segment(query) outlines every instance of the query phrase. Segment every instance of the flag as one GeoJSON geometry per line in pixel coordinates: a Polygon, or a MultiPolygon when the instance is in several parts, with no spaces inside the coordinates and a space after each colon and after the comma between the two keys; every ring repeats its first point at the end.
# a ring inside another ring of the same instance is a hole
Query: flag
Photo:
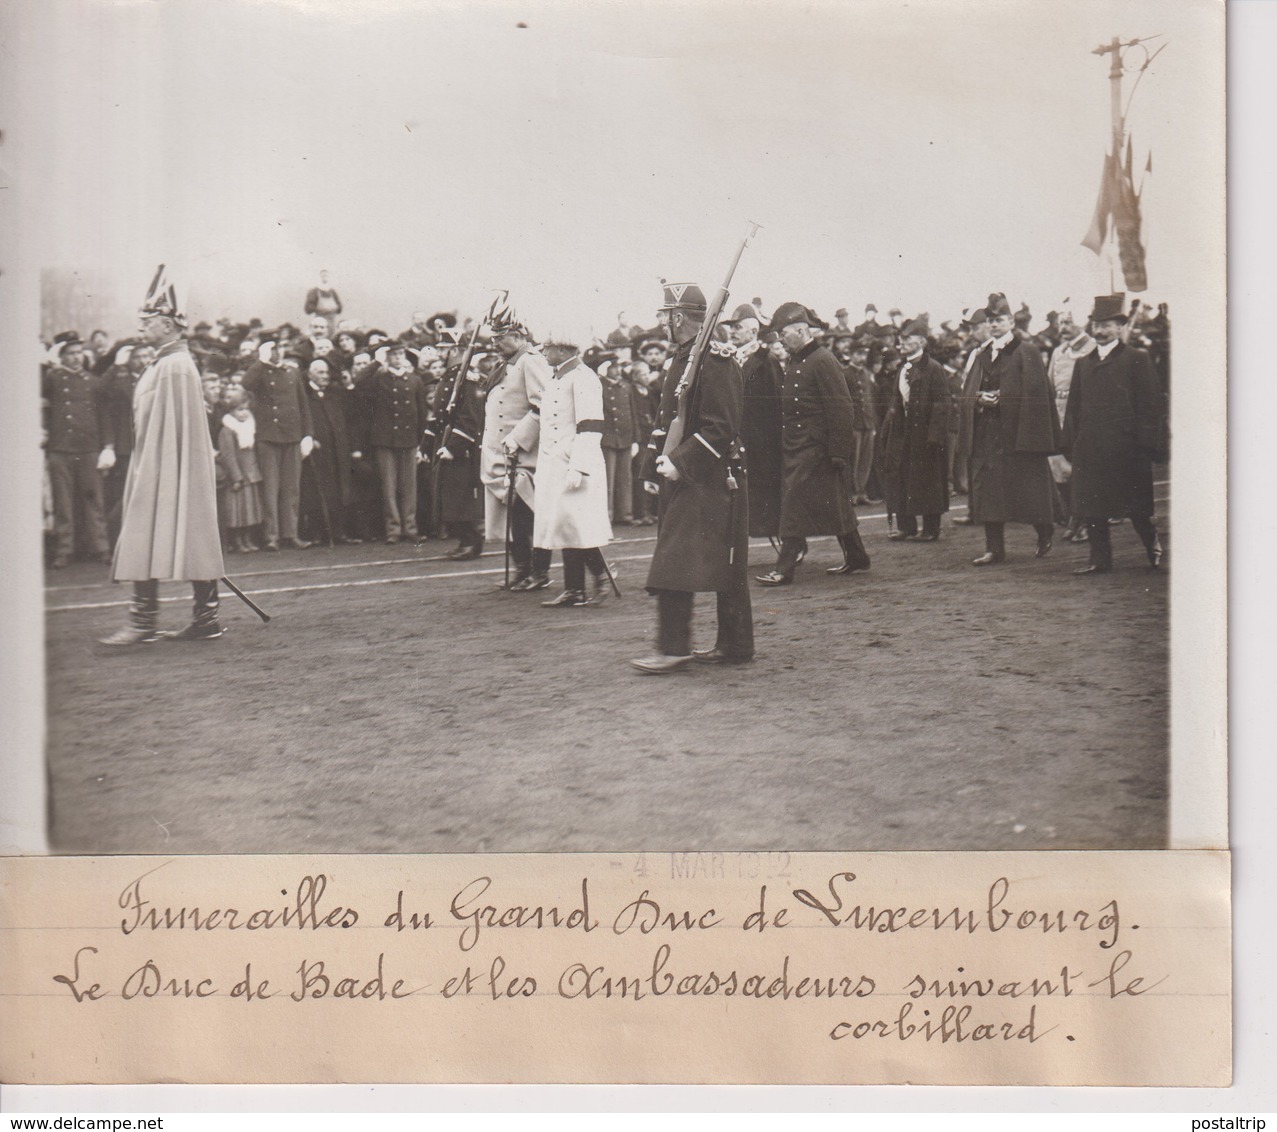
{"type": "Polygon", "coordinates": [[[1090,227],[1081,244],[1099,256],[1112,233],[1116,236],[1120,261],[1127,291],[1140,292],[1148,289],[1144,249],[1140,237],[1141,220],[1140,199],[1133,185],[1133,142],[1128,138],[1125,160],[1115,153],[1106,154],[1096,203],[1090,227]]]}
{"type": "Polygon", "coordinates": [[[1091,225],[1081,243],[1098,256],[1108,238],[1110,221],[1114,210],[1114,191],[1113,160],[1111,155],[1106,154],[1102,172],[1100,186],[1091,225]]]}

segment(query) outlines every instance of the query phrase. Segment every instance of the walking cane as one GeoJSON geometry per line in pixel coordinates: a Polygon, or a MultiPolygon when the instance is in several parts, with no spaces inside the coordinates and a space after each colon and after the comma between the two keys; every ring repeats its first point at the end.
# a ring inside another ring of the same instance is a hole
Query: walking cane
{"type": "Polygon", "coordinates": [[[226,585],[229,590],[243,602],[265,623],[269,623],[272,618],[258,606],[237,586],[228,578],[224,576],[219,580],[226,585]]]}
{"type": "Polygon", "coordinates": [[[606,560],[606,556],[600,551],[604,573],[606,574],[616,597],[619,599],[623,596],[611,571],[606,560]]]}

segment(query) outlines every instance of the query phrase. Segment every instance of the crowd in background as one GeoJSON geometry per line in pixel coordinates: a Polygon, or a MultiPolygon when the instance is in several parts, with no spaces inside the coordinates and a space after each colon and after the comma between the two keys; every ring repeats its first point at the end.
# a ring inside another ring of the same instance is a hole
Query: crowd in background
{"type": "MultiPolygon", "coordinates": [[[[504,360],[479,328],[466,375],[457,372],[476,325],[455,312],[419,313],[397,335],[344,316],[339,296],[324,281],[307,294],[300,323],[266,327],[260,320],[199,322],[187,338],[201,375],[209,435],[217,454],[219,512],[224,546],[229,552],[276,551],[375,540],[416,541],[452,534],[441,521],[436,452],[441,426],[468,376],[480,396],[498,380],[504,360]],[[404,468],[409,467],[416,491],[403,492],[404,468]],[[384,486],[400,484],[390,501],[384,486]]],[[[45,511],[49,564],[58,569],[77,559],[109,562],[132,450],[132,394],[153,353],[134,338],[96,329],[85,339],[69,328],[47,343],[41,378],[46,474],[45,511]]],[[[604,392],[604,449],[609,485],[609,516],[614,526],[655,524],[655,497],[644,492],[637,473],[659,403],[661,378],[672,351],[661,330],[640,327],[621,314],[616,329],[584,350],[583,361],[600,376],[604,392]]],[[[855,503],[879,503],[885,496],[878,438],[895,391],[906,317],[897,309],[882,317],[871,303],[855,325],[844,307],[817,334],[841,362],[856,410],[855,503]]],[[[1039,324],[1024,305],[1015,315],[1016,336],[1041,351],[1062,415],[1073,361],[1093,347],[1084,322],[1065,310],[1049,312],[1039,324]]],[[[944,367],[953,400],[961,396],[967,359],[986,337],[980,310],[928,327],[927,353],[944,367]]],[[[1152,307],[1133,299],[1124,334],[1151,356],[1164,396],[1170,397],[1170,324],[1166,305],[1152,307]]],[[[947,462],[950,492],[966,493],[964,444],[953,412],[947,462]]],[[[769,330],[760,299],[746,305],[757,315],[757,346],[783,364],[786,348],[769,330]]],[[[1069,523],[1067,459],[1053,457],[1052,469],[1061,491],[1060,523],[1069,523]]],[[[1084,537],[1073,520],[1069,537],[1084,537]]]]}

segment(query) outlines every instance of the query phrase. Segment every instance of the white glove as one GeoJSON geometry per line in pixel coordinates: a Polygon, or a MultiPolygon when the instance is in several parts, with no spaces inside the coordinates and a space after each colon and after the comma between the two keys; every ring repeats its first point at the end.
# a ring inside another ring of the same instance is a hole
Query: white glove
{"type": "Polygon", "coordinates": [[[644,480],[643,483],[643,488],[646,493],[653,495],[659,495],[659,485],[651,481],[644,480]]]}
{"type": "Polygon", "coordinates": [[[446,447],[440,449],[437,454],[437,458],[442,461],[450,461],[454,459],[453,455],[446,447]]]}
{"type": "Polygon", "coordinates": [[[630,445],[630,455],[631,459],[635,458],[640,450],[640,446],[636,441],[630,445]]]}
{"type": "Polygon", "coordinates": [[[307,458],[311,453],[315,445],[313,437],[305,436],[300,440],[300,450],[303,459],[307,458]]]}
{"type": "Polygon", "coordinates": [[[111,470],[116,464],[116,456],[113,447],[107,446],[100,453],[97,463],[97,471],[103,471],[111,470]]]}
{"type": "Polygon", "coordinates": [[[502,441],[502,449],[508,454],[512,455],[519,451],[519,443],[510,437],[508,437],[502,441]]]}
{"type": "Polygon", "coordinates": [[[676,481],[680,479],[681,475],[669,457],[665,455],[662,455],[657,458],[656,465],[657,472],[663,477],[672,481],[676,481]]]}
{"type": "Polygon", "coordinates": [[[569,469],[565,478],[565,490],[570,491],[575,491],[580,489],[583,485],[585,481],[585,477],[583,473],[574,469],[569,469]]]}

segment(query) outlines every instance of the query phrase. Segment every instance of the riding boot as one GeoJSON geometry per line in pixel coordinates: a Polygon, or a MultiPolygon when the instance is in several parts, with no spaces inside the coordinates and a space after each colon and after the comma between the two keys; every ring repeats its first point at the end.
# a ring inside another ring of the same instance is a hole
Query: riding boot
{"type": "Polygon", "coordinates": [[[166,635],[169,639],[181,641],[211,640],[221,637],[225,631],[218,621],[219,603],[217,580],[192,581],[194,599],[193,604],[193,622],[183,630],[166,635]]]}
{"type": "Polygon", "coordinates": [[[128,624],[99,642],[106,646],[126,646],[157,641],[161,636],[157,630],[159,608],[158,581],[153,580],[135,581],[129,607],[128,624]]]}

